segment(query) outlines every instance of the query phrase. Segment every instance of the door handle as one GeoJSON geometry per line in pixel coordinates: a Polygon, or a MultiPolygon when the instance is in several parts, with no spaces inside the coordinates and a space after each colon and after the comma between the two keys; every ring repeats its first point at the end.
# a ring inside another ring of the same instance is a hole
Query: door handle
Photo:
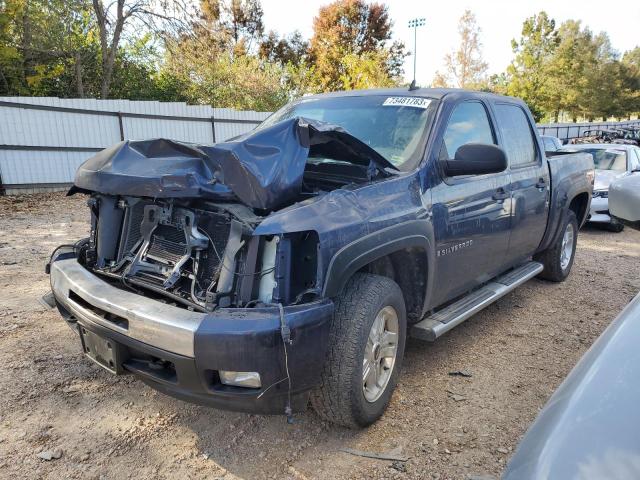
{"type": "Polygon", "coordinates": [[[539,178],[538,181],[535,186],[539,189],[543,189],[546,188],[546,181],[543,179],[545,178],[539,178]]]}
{"type": "Polygon", "coordinates": [[[492,195],[492,199],[497,201],[501,201],[506,199],[509,198],[510,194],[503,188],[501,187],[496,190],[496,192],[492,195]]]}

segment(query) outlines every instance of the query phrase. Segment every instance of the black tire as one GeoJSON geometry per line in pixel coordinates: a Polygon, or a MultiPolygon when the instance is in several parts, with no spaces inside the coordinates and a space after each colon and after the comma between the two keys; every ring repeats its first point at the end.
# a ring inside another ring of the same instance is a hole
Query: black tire
{"type": "Polygon", "coordinates": [[[608,224],[607,225],[607,230],[614,233],[619,233],[623,231],[624,229],[624,224],[620,223],[619,221],[615,220],[612,219],[610,223],[608,224]]]}
{"type": "Polygon", "coordinates": [[[395,387],[403,359],[406,336],[406,314],[404,298],[398,285],[389,278],[371,274],[358,273],[351,278],[340,295],[335,300],[335,311],[330,329],[328,353],[322,371],[320,384],[311,394],[311,403],[317,413],[323,418],[334,423],[351,428],[364,427],[373,423],[384,413],[395,387]],[[398,319],[398,335],[396,357],[388,383],[380,397],[372,403],[366,400],[363,390],[363,360],[368,337],[376,315],[387,305],[395,309],[398,319]]]}
{"type": "Polygon", "coordinates": [[[545,268],[537,277],[555,282],[562,282],[567,278],[571,270],[575,257],[578,229],[578,225],[576,215],[571,209],[567,214],[562,225],[559,236],[553,244],[546,250],[534,256],[534,260],[541,262],[545,268]],[[566,230],[570,223],[573,227],[573,240],[571,258],[566,267],[562,269],[561,260],[563,237],[566,230]]]}

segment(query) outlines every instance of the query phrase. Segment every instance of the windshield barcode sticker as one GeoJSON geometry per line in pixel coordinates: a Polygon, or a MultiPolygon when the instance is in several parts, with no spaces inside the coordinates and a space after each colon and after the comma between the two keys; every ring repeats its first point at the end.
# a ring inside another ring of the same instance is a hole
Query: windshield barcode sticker
{"type": "Polygon", "coordinates": [[[384,106],[402,106],[420,108],[426,109],[430,104],[432,100],[424,98],[418,97],[389,97],[381,104],[384,106]]]}

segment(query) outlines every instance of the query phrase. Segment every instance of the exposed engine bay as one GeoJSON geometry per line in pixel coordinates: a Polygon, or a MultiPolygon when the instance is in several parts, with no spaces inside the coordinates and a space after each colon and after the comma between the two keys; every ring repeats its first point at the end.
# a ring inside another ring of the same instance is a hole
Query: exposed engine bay
{"type": "Polygon", "coordinates": [[[94,195],[88,201],[91,210],[92,226],[89,240],[81,247],[79,259],[86,267],[126,288],[148,295],[155,293],[166,301],[200,311],[210,311],[217,307],[244,306],[256,306],[273,303],[292,304],[319,295],[317,273],[317,237],[313,231],[284,236],[253,236],[253,229],[262,220],[244,205],[208,202],[182,201],[171,199],[156,201],[143,198],[94,195]],[[295,251],[296,265],[292,265],[292,255],[295,251]]]}

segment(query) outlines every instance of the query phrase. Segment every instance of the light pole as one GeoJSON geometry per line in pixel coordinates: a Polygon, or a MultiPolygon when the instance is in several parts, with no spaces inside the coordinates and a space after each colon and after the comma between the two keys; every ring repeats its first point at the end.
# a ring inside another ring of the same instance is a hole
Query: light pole
{"type": "Polygon", "coordinates": [[[413,79],[412,85],[415,85],[416,79],[416,68],[417,46],[417,28],[424,26],[426,21],[425,18],[416,18],[409,21],[408,24],[409,28],[414,28],[414,49],[413,54],[414,58],[413,79]]]}

